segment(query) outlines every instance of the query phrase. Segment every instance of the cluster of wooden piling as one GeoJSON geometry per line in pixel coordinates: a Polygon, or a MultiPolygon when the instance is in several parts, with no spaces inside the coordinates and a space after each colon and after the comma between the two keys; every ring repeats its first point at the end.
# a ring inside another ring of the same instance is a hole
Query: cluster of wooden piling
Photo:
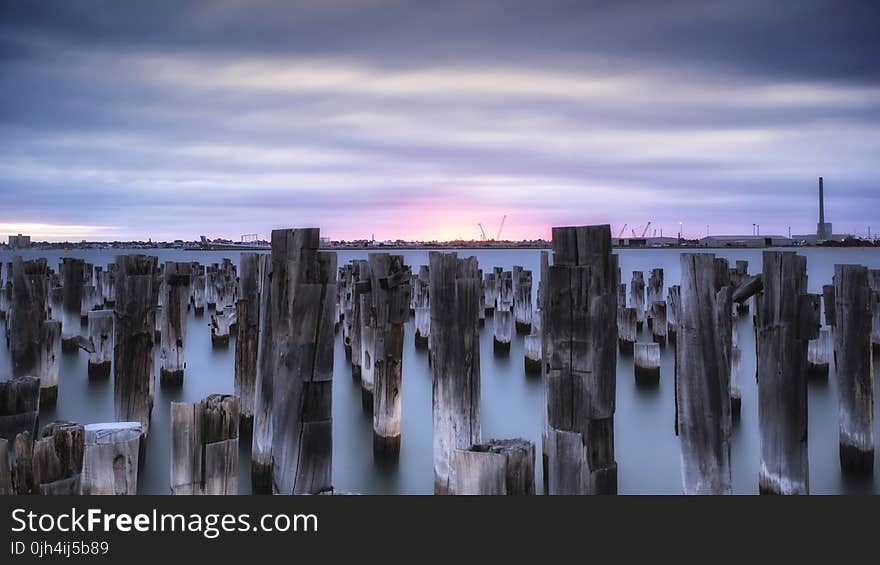
{"type": "Polygon", "coordinates": [[[646,385],[660,381],[662,349],[674,347],[675,429],[680,441],[684,493],[719,494],[731,492],[730,443],[741,404],[741,349],[734,321],[754,304],[760,448],[759,492],[779,494],[809,494],[807,375],[825,376],[834,361],[839,401],[839,459],[844,472],[872,473],[874,452],[872,353],[880,344],[880,271],[856,265],[836,265],[833,279],[818,295],[807,292],[807,259],[792,252],[764,252],[760,274],[750,275],[745,260],[733,266],[708,253],[681,253],[681,282],[665,289],[664,270],[633,271],[629,286],[623,284],[608,225],[553,229],[552,256],[542,251],[537,303],[532,305],[533,273],[519,266],[481,271],[475,258],[433,252],[416,273],[400,254],[376,253],[337,268],[334,253],[320,252],[318,229],[275,230],[270,254],[243,253],[238,268],[228,259],[209,265],[169,262],[160,266],[155,256],[123,255],[105,268],[65,257],[56,273],[42,259],[6,264],[7,283],[0,286],[0,317],[6,319],[13,378],[0,382],[0,494],[136,494],[139,460],[152,415],[155,347],[159,347],[159,378],[164,385],[181,383],[184,376],[187,310],[211,308],[212,343],[227,343],[235,333],[235,395],[211,395],[198,403],[172,403],[171,484],[174,494],[231,494],[237,492],[239,429],[253,428],[251,472],[254,493],[315,494],[331,492],[333,337],[338,329],[372,423],[374,457],[393,460],[400,453],[405,326],[412,315],[416,347],[427,348],[433,381],[433,469],[436,494],[535,494],[535,444],[521,438],[482,440],[480,421],[480,328],[486,315],[492,314],[494,351],[505,354],[515,333],[524,335],[524,370],[544,379],[546,408],[541,450],[546,494],[609,494],[617,492],[614,428],[617,354],[632,354],[635,382],[646,385]],[[60,421],[37,428],[40,407],[57,399],[61,348],[87,350],[89,377],[113,375],[116,422],[88,424],[60,421]],[[647,342],[637,339],[645,324],[650,333],[647,342]]]}

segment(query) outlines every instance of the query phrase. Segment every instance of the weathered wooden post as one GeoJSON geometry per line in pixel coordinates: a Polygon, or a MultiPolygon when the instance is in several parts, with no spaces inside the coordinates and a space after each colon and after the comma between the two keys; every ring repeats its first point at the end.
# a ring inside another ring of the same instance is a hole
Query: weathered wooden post
{"type": "Polygon", "coordinates": [[[33,437],[36,433],[37,421],[39,413],[39,379],[31,376],[22,376],[0,381],[0,437],[12,440],[17,433],[28,432],[33,437]]]}
{"type": "MultiPolygon", "coordinates": [[[[102,307],[103,303],[99,304],[96,288],[94,285],[89,284],[82,286],[82,296],[80,308],[80,325],[87,320],[88,312],[96,309],[100,306],[102,307]]],[[[77,335],[81,335],[81,331],[80,333],[77,335]]]]}
{"type": "Polygon", "coordinates": [[[618,257],[612,253],[610,225],[552,228],[553,266],[541,267],[545,295],[543,307],[545,394],[547,405],[543,444],[545,492],[551,494],[615,494],[617,490],[617,466],[614,456],[614,425],[616,370],[618,257]]]}
{"type": "Polygon", "coordinates": [[[237,493],[237,478],[238,444],[240,415],[238,397],[230,395],[212,394],[196,404],[171,402],[171,493],[177,495],[231,495],[237,493]]]}
{"type": "Polygon", "coordinates": [[[831,333],[830,329],[824,328],[820,330],[818,338],[810,340],[808,345],[807,360],[807,371],[809,375],[816,377],[827,378],[829,371],[829,363],[831,347],[831,333]]]}
{"type": "Polygon", "coordinates": [[[83,260],[74,258],[63,258],[60,268],[62,280],[63,307],[62,318],[62,345],[65,350],[75,350],[77,346],[75,338],[80,336],[82,297],[83,299],[83,282],[85,275],[85,264],[83,260]]]}
{"type": "Polygon", "coordinates": [[[508,353],[510,349],[510,344],[514,331],[513,302],[513,283],[512,274],[509,270],[501,273],[498,286],[498,296],[494,312],[493,343],[495,352],[508,353]]]}
{"type": "MultiPolygon", "coordinates": [[[[737,260],[735,263],[735,276],[733,281],[732,279],[732,285],[735,289],[738,286],[749,277],[748,270],[749,261],[745,260],[737,260]]],[[[744,301],[737,303],[736,307],[739,314],[744,314],[749,312],[749,305],[748,301],[744,301]]]]}
{"type": "Polygon", "coordinates": [[[11,308],[7,329],[7,333],[11,355],[12,376],[29,376],[40,377],[42,354],[43,322],[46,318],[45,293],[47,267],[45,259],[22,261],[20,257],[16,257],[13,272],[13,282],[11,308]]]}
{"type": "Polygon", "coordinates": [[[153,402],[154,378],[154,360],[153,351],[155,327],[155,316],[158,290],[156,280],[157,257],[153,256],[137,255],[121,255],[116,258],[117,272],[114,329],[114,383],[115,413],[117,421],[137,421],[141,423],[144,434],[148,434],[153,402]]]}
{"type": "Polygon", "coordinates": [[[362,375],[362,360],[364,356],[363,345],[365,341],[361,333],[365,327],[365,315],[369,316],[369,311],[363,311],[362,295],[370,293],[370,281],[369,266],[367,262],[362,260],[353,261],[354,273],[353,293],[352,295],[353,309],[351,335],[351,354],[352,376],[355,381],[360,382],[362,375]]]}
{"type": "Polygon", "coordinates": [[[479,296],[481,283],[476,258],[459,259],[456,253],[430,252],[429,257],[430,262],[431,330],[431,363],[433,375],[433,458],[435,494],[451,494],[450,460],[455,449],[466,449],[480,443],[480,346],[478,320],[479,296]]]}
{"type": "MultiPolygon", "coordinates": [[[[63,288],[60,286],[54,286],[49,289],[48,298],[48,304],[49,318],[63,322],[63,288]]],[[[51,284],[51,279],[48,283],[51,284]]]]}
{"type": "Polygon", "coordinates": [[[113,356],[114,320],[114,313],[111,309],[89,312],[88,322],[89,338],[92,350],[89,354],[88,365],[88,377],[109,377],[111,370],[111,364],[113,356]]]}
{"type": "Polygon", "coordinates": [[[659,382],[660,378],[660,367],[661,363],[660,352],[660,345],[655,342],[640,342],[635,344],[634,349],[634,374],[636,383],[641,384],[655,384],[659,382]]]}
{"type": "Polygon", "coordinates": [[[868,281],[868,269],[859,265],[839,265],[835,266],[834,285],[835,310],[834,339],[834,351],[836,360],[839,406],[839,452],[841,468],[846,472],[868,474],[873,471],[874,447],[872,354],[871,350],[872,296],[868,281]]]}
{"type": "Polygon", "coordinates": [[[678,306],[680,302],[680,285],[673,285],[669,287],[667,294],[667,336],[669,341],[674,343],[676,339],[677,325],[677,313],[679,309],[678,306]]]}
{"type": "Polygon", "coordinates": [[[664,272],[662,268],[653,268],[650,272],[647,289],[647,300],[646,305],[648,325],[652,328],[653,320],[653,312],[654,314],[653,303],[660,301],[664,301],[663,291],[664,285],[664,272]]]}
{"type": "Polygon", "coordinates": [[[543,336],[541,326],[541,313],[539,309],[532,316],[531,332],[524,338],[524,366],[526,374],[540,374],[542,365],[542,348],[543,336]]]}
{"type": "Polygon", "coordinates": [[[634,350],[634,345],[637,340],[637,316],[635,308],[623,308],[617,310],[618,344],[620,353],[625,354],[632,354],[634,350]]]}
{"type": "Polygon", "coordinates": [[[236,307],[229,305],[220,308],[218,304],[215,314],[211,315],[211,336],[212,346],[217,347],[226,347],[229,343],[231,329],[237,322],[236,307]]]}
{"type": "Polygon", "coordinates": [[[374,383],[373,400],[373,453],[376,458],[395,458],[399,456],[401,433],[401,399],[404,326],[409,317],[409,312],[412,275],[410,267],[404,265],[403,256],[384,253],[369,253],[369,260],[372,277],[371,290],[373,309],[375,314],[373,371],[374,383]]]}
{"type": "Polygon", "coordinates": [[[880,353],[880,269],[872,269],[868,271],[868,280],[872,295],[872,323],[871,340],[873,351],[880,353]]]}
{"type": "Polygon", "coordinates": [[[662,345],[666,345],[668,333],[667,312],[667,305],[664,300],[651,302],[651,318],[652,338],[655,343],[662,345]]]}
{"type": "Polygon", "coordinates": [[[203,315],[206,307],[206,298],[205,294],[206,286],[206,282],[205,267],[196,261],[191,264],[191,297],[190,301],[193,307],[194,312],[196,316],[203,315]]]}
{"type": "Polygon", "coordinates": [[[360,322],[360,377],[363,409],[370,414],[373,408],[375,345],[374,333],[375,323],[375,314],[372,304],[372,281],[361,287],[368,290],[359,294],[360,306],[359,312],[360,322]]]}
{"type": "Polygon", "coordinates": [[[338,290],[342,301],[342,332],[343,342],[347,358],[351,359],[351,337],[353,310],[353,302],[352,300],[355,277],[354,264],[347,264],[340,268],[340,279],[343,286],[342,290],[338,290]]]}
{"type": "Polygon", "coordinates": [[[452,451],[450,459],[450,494],[461,495],[535,495],[535,445],[527,439],[518,439],[491,440],[483,444],[474,445],[467,449],[457,449],[452,451]]]}
{"type": "Polygon", "coordinates": [[[637,331],[641,331],[644,324],[646,315],[645,300],[645,289],[644,272],[640,271],[633,271],[630,287],[630,306],[636,310],[636,319],[637,331]]]}
{"type": "Polygon", "coordinates": [[[762,267],[763,291],[755,296],[756,312],[756,356],[761,446],[761,464],[759,472],[759,489],[761,493],[776,494],[809,494],[809,469],[807,431],[807,381],[806,377],[807,347],[809,340],[819,336],[819,296],[806,293],[806,257],[790,252],[765,252],[762,267]]]}
{"type": "Polygon", "coordinates": [[[495,308],[498,296],[498,283],[494,269],[492,272],[487,272],[484,276],[483,285],[484,307],[484,314],[490,314],[494,313],[495,308]]]}
{"type": "Polygon", "coordinates": [[[107,271],[104,280],[104,286],[103,293],[105,306],[115,306],[116,295],[117,263],[111,263],[107,265],[107,271]]]}
{"type": "Polygon", "coordinates": [[[260,279],[261,262],[264,269],[269,255],[253,253],[242,253],[240,258],[241,274],[240,279],[241,297],[237,302],[237,335],[235,355],[235,370],[234,379],[235,393],[239,397],[242,426],[247,430],[251,430],[253,422],[255,388],[257,367],[259,327],[260,279]]]}
{"type": "Polygon", "coordinates": [[[332,394],[336,253],[318,252],[320,238],[318,229],[273,230],[271,267],[262,287],[259,346],[252,459],[252,474],[255,492],[266,492],[265,485],[272,485],[271,492],[282,494],[316,494],[332,490],[331,475],[332,449],[332,394]]]}
{"type": "Polygon", "coordinates": [[[84,430],[81,424],[59,421],[48,424],[42,431],[40,439],[34,443],[33,470],[35,490],[42,495],[80,495],[80,486],[83,463],[84,441],[84,430]]]}
{"type": "Polygon", "coordinates": [[[12,285],[11,280],[4,285],[0,284],[0,319],[7,319],[11,307],[12,285]]]}
{"type": "Polygon", "coordinates": [[[427,348],[429,344],[430,330],[430,299],[429,288],[430,280],[429,267],[425,265],[420,266],[418,276],[413,279],[415,285],[413,288],[414,302],[415,306],[414,310],[415,318],[414,322],[415,328],[415,344],[417,348],[427,348]]]}
{"type": "Polygon", "coordinates": [[[825,324],[830,327],[833,327],[835,322],[835,311],[834,284],[827,285],[823,285],[823,295],[824,317],[825,324]]]}
{"type": "Polygon", "coordinates": [[[40,383],[38,378],[30,376],[21,376],[0,382],[0,494],[30,494],[34,488],[32,459],[33,451],[33,442],[36,432],[39,410],[40,383]]]}
{"type": "Polygon", "coordinates": [[[105,423],[88,424],[84,426],[84,451],[81,480],[81,495],[136,495],[140,445],[142,430],[139,422],[114,422],[105,423]]]}
{"type": "Polygon", "coordinates": [[[49,406],[53,405],[57,402],[59,369],[62,348],[61,343],[61,335],[62,329],[61,322],[57,320],[44,320],[41,325],[40,364],[39,376],[40,380],[40,405],[49,406]]]}
{"type": "Polygon", "coordinates": [[[102,309],[105,301],[104,296],[104,288],[105,284],[104,279],[106,275],[103,269],[103,266],[97,265],[94,268],[95,275],[93,284],[95,289],[95,296],[94,307],[91,309],[102,309]]]}
{"type": "Polygon", "coordinates": [[[217,304],[217,284],[216,280],[218,276],[218,263],[214,263],[206,266],[205,277],[205,298],[207,309],[215,309],[217,304]]]}
{"type": "Polygon", "coordinates": [[[162,384],[173,385],[182,385],[186,365],[185,354],[186,331],[188,306],[191,294],[190,290],[192,266],[187,262],[166,262],[164,267],[163,280],[164,299],[161,315],[160,346],[160,380],[162,384]]]}
{"type": "Polygon", "coordinates": [[[515,266],[513,273],[513,306],[516,333],[520,334],[527,334],[531,331],[532,297],[532,271],[515,266]]]}
{"type": "Polygon", "coordinates": [[[681,299],[677,318],[676,377],[676,424],[681,446],[683,487],[684,494],[726,494],[731,492],[730,443],[732,423],[730,393],[730,366],[725,356],[725,325],[729,325],[732,312],[729,286],[724,286],[717,276],[716,260],[714,254],[698,253],[684,253],[680,255],[681,267],[681,299]]]}
{"type": "Polygon", "coordinates": [[[10,440],[0,436],[0,495],[20,495],[33,494],[34,487],[33,472],[33,435],[27,431],[22,431],[12,435],[10,440]]]}

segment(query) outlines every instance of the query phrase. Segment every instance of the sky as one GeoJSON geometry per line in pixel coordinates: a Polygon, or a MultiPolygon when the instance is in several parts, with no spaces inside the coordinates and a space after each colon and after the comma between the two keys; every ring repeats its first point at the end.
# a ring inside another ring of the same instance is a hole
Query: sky
{"type": "Polygon", "coordinates": [[[816,233],[818,176],[825,178],[827,219],[838,233],[880,232],[880,3],[873,1],[760,0],[720,1],[463,0],[425,1],[347,0],[183,2],[179,0],[47,2],[0,0],[0,234],[24,232],[39,240],[185,240],[258,234],[265,239],[274,228],[315,226],[332,239],[480,239],[480,221],[491,239],[506,214],[502,239],[548,238],[552,226],[610,223],[615,236],[624,227],[666,235],[749,234],[758,223],[762,234],[816,233]]]}

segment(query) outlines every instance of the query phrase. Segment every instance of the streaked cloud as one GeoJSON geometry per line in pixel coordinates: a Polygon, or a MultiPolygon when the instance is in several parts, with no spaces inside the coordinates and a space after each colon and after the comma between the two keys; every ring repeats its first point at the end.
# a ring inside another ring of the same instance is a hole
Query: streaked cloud
{"type": "MultiPolygon", "coordinates": [[[[477,237],[476,221],[491,224],[507,213],[510,237],[546,237],[551,225],[590,222],[653,224],[672,233],[679,223],[716,226],[713,231],[747,232],[754,221],[777,233],[815,229],[815,177],[826,176],[829,215],[838,230],[865,231],[880,200],[876,185],[880,147],[880,77],[878,41],[862,25],[864,6],[842,14],[835,3],[805,1],[771,9],[760,3],[674,2],[661,7],[649,2],[448,3],[347,2],[173,3],[174,19],[162,12],[163,4],[137,10],[114,3],[86,2],[82,9],[37,13],[16,5],[0,23],[0,148],[1,222],[104,227],[82,237],[189,238],[259,232],[296,224],[320,225],[332,237],[426,238],[477,237]],[[753,46],[762,40],[767,49],[758,57],[753,46]]],[[[70,231],[50,238],[81,237],[70,231]]]]}

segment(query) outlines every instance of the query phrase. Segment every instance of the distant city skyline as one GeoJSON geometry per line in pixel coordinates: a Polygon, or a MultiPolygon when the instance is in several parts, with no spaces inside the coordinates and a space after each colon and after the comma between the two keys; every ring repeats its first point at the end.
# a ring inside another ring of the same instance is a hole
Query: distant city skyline
{"type": "Polygon", "coordinates": [[[74,3],[3,2],[0,18],[0,235],[27,234],[37,241],[190,240],[269,233],[279,227],[316,226],[331,239],[423,240],[480,239],[479,221],[491,238],[507,214],[502,240],[548,239],[551,226],[609,223],[614,234],[647,225],[676,237],[681,221],[685,237],[751,233],[756,223],[767,236],[816,233],[818,176],[825,177],[826,217],[836,232],[863,235],[880,229],[880,32],[880,4],[807,0],[791,3],[691,1],[498,1],[400,2],[384,0],[176,2],[160,0],[146,4],[85,0],[74,3]]]}

